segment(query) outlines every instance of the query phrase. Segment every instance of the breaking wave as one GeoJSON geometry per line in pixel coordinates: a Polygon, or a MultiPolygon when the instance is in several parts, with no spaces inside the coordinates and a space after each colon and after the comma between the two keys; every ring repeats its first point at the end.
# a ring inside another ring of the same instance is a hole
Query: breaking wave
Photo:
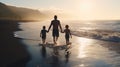
{"type": "Polygon", "coordinates": [[[79,37],[83,37],[95,39],[106,41],[116,42],[120,42],[120,32],[107,30],[82,30],[82,29],[78,31],[72,31],[72,35],[79,36],[79,37]]]}

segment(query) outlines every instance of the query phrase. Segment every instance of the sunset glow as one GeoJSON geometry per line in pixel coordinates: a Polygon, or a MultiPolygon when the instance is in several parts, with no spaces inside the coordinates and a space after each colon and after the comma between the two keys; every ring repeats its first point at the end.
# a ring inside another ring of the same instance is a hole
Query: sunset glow
{"type": "Polygon", "coordinates": [[[93,7],[94,7],[92,3],[92,2],[84,0],[81,2],[80,3],[80,10],[86,12],[90,11],[90,9],[91,11],[93,7]]]}
{"type": "Polygon", "coordinates": [[[62,14],[59,16],[64,15],[68,15],[67,18],[68,16],[70,20],[71,18],[69,17],[75,18],[73,19],[88,20],[98,20],[96,19],[100,20],[115,19],[120,19],[120,8],[119,10],[120,6],[119,8],[120,4],[119,5],[120,1],[120,0],[34,0],[36,1],[32,0],[18,0],[20,1],[16,0],[2,0],[0,1],[9,5],[17,6],[18,7],[23,7],[30,8],[42,11],[47,10],[53,11],[53,13],[60,15],[58,14],[62,14]]]}

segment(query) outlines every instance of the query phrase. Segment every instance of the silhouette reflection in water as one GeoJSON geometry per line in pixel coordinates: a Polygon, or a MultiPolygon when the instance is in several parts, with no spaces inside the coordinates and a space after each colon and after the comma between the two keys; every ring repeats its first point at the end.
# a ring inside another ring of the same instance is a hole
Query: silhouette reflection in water
{"type": "Polygon", "coordinates": [[[54,47],[53,50],[54,55],[59,55],[58,47],[54,47]]]}
{"type": "Polygon", "coordinates": [[[65,61],[66,63],[69,62],[69,58],[71,53],[69,50],[65,50],[65,56],[66,60],[65,61]]]}
{"type": "Polygon", "coordinates": [[[52,67],[60,67],[59,58],[59,57],[58,53],[53,53],[52,58],[52,63],[53,61],[52,67]]]}
{"type": "Polygon", "coordinates": [[[41,49],[42,57],[44,57],[45,59],[46,55],[46,47],[44,46],[42,46],[42,51],[41,49]]]}

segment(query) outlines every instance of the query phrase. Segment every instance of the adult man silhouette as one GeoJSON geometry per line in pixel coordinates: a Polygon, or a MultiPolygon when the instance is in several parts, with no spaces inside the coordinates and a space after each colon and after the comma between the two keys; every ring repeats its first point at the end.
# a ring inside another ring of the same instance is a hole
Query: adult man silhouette
{"type": "Polygon", "coordinates": [[[54,15],[54,20],[52,20],[50,25],[48,29],[48,33],[50,29],[53,25],[52,35],[53,37],[54,44],[56,44],[57,39],[58,41],[59,33],[59,27],[62,33],[62,28],[59,20],[57,20],[57,15],[54,15]]]}

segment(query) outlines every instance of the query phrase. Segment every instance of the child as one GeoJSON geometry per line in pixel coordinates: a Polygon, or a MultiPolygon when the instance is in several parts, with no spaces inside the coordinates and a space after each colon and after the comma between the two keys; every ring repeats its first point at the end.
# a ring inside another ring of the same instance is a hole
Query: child
{"type": "Polygon", "coordinates": [[[68,25],[66,25],[65,27],[66,29],[62,32],[65,33],[66,45],[69,45],[69,41],[70,35],[72,39],[72,36],[68,25]]]}
{"type": "Polygon", "coordinates": [[[40,33],[40,37],[42,38],[42,44],[45,44],[46,38],[46,33],[47,31],[45,26],[43,26],[43,28],[40,33]]]}

